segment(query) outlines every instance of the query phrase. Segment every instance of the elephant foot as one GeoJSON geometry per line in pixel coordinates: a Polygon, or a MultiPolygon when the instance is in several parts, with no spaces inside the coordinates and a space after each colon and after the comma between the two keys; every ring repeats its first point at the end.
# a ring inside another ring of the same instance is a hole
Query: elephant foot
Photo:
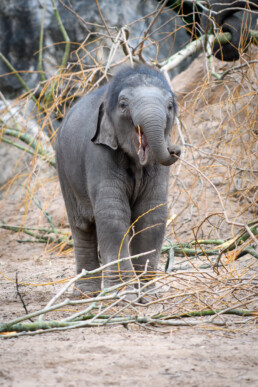
{"type": "Polygon", "coordinates": [[[136,291],[134,286],[123,285],[120,281],[105,281],[104,284],[104,288],[106,291],[105,295],[113,295],[114,299],[114,301],[118,301],[120,298],[120,301],[116,303],[119,305],[121,302],[121,304],[128,303],[134,303],[134,301],[139,302],[137,299],[139,297],[136,291]],[[113,286],[121,285],[121,288],[112,290],[113,286]]]}
{"type": "MultiPolygon", "coordinates": [[[[136,293],[126,294],[125,297],[121,302],[129,302],[135,304],[147,304],[153,301],[154,300],[159,298],[159,295],[156,289],[150,289],[152,290],[147,293],[149,294],[144,294],[142,297],[137,291],[136,293]]],[[[133,288],[128,288],[125,290],[133,290],[133,288]]],[[[135,292],[135,287],[134,290],[135,292]]]]}
{"type": "Polygon", "coordinates": [[[126,295],[126,296],[123,301],[124,303],[124,301],[128,303],[129,302],[136,305],[139,304],[144,305],[149,303],[159,298],[157,293],[153,293],[152,295],[145,295],[139,298],[139,295],[137,294],[130,294],[126,295]]]}
{"type": "Polygon", "coordinates": [[[142,296],[139,301],[139,303],[144,305],[148,304],[156,299],[158,299],[158,296],[157,295],[154,295],[150,296],[142,296]]]}
{"type": "MultiPolygon", "coordinates": [[[[134,294],[126,294],[124,300],[123,298],[122,302],[131,303],[139,303],[138,296],[135,292],[134,294]]],[[[130,290],[132,289],[128,289],[126,290],[130,290]]]]}
{"type": "Polygon", "coordinates": [[[159,294],[156,289],[155,285],[152,285],[144,289],[143,296],[140,298],[138,302],[145,305],[155,300],[159,299],[159,294]]]}
{"type": "Polygon", "coordinates": [[[85,297],[90,298],[95,297],[100,293],[101,289],[101,281],[94,282],[91,280],[84,280],[80,281],[76,281],[75,284],[73,291],[73,296],[76,297],[85,297]]]}

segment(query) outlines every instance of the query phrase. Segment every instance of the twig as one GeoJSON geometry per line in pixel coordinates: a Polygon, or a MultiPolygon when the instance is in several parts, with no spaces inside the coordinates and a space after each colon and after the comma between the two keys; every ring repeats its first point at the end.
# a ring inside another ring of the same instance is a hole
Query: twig
{"type": "MultiPolygon", "coordinates": [[[[0,224],[0,228],[17,232],[24,231],[34,231],[43,232],[46,234],[50,234],[54,232],[52,231],[54,230],[41,227],[25,227],[21,226],[7,225],[4,220],[2,220],[2,224],[0,224]]],[[[67,232],[60,230],[58,230],[58,234],[68,235],[67,234],[67,232]]],[[[35,235],[34,233],[33,237],[35,235]]],[[[28,234],[31,235],[33,234],[28,234]]]]}
{"type": "Polygon", "coordinates": [[[254,45],[258,45],[258,31],[250,29],[249,33],[250,33],[252,41],[252,42],[254,45]]]}
{"type": "Polygon", "coordinates": [[[98,11],[103,24],[104,25],[107,32],[111,40],[113,41],[113,39],[108,27],[103,16],[98,3],[98,0],[95,0],[98,11]]]}
{"type": "MultiPolygon", "coordinates": [[[[257,312],[249,310],[240,310],[236,309],[220,310],[219,309],[214,311],[210,310],[206,310],[195,312],[184,313],[176,315],[158,315],[150,317],[144,316],[128,316],[118,317],[101,315],[103,316],[92,315],[84,317],[82,320],[70,321],[52,321],[44,322],[46,321],[17,324],[0,324],[0,332],[29,332],[42,333],[42,331],[46,332],[55,330],[52,328],[76,328],[97,326],[118,324],[120,325],[132,323],[136,323],[144,327],[144,324],[178,326],[199,325],[199,322],[193,320],[185,322],[181,320],[183,318],[213,316],[221,313],[225,314],[241,316],[256,316],[257,312]],[[172,321],[177,320],[179,321],[172,321]]],[[[214,323],[217,325],[225,325],[225,323],[214,323]]],[[[211,324],[214,321],[210,321],[205,324],[211,324]]],[[[2,338],[9,338],[5,334],[2,338]]],[[[201,325],[205,323],[201,321],[201,325]]]]}
{"type": "Polygon", "coordinates": [[[240,258],[240,256],[243,256],[243,253],[248,253],[254,257],[254,258],[258,259],[258,252],[252,247],[250,246],[248,247],[241,252],[236,259],[240,258]]]}
{"type": "MultiPolygon", "coordinates": [[[[56,164],[54,155],[51,155],[48,150],[44,149],[43,147],[39,145],[39,141],[34,139],[34,138],[27,133],[25,133],[18,131],[14,129],[3,129],[3,134],[18,138],[18,139],[22,141],[28,145],[33,149],[37,151],[37,155],[38,154],[52,166],[56,168],[56,164]]],[[[4,142],[9,143],[15,146],[19,149],[23,150],[27,152],[26,148],[23,149],[23,148],[5,139],[4,142]]],[[[28,153],[34,154],[30,152],[28,149],[28,153]]]]}
{"type": "MultiPolygon", "coordinates": [[[[232,72],[233,72],[244,67],[249,66],[249,65],[254,63],[258,63],[258,60],[253,60],[251,61],[250,61],[246,63],[236,66],[230,68],[222,73],[219,73],[221,74],[216,73],[216,78],[219,80],[223,80],[225,76],[232,72]]],[[[211,74],[214,75],[214,73],[211,74]]]]}
{"type": "MultiPolygon", "coordinates": [[[[18,271],[16,271],[15,284],[16,282],[16,290],[17,294],[19,297],[22,303],[23,307],[24,308],[27,315],[29,314],[28,309],[27,311],[27,307],[19,290],[18,275],[18,271]]],[[[33,324],[33,321],[30,317],[29,319],[33,324]]]]}
{"type": "Polygon", "coordinates": [[[6,139],[7,138],[2,137],[1,140],[1,142],[3,142],[13,146],[20,150],[25,151],[25,152],[34,156],[35,156],[35,153],[29,149],[22,146],[18,144],[6,139]]]}
{"type": "MultiPolygon", "coordinates": [[[[206,39],[206,35],[202,36],[196,40],[190,43],[183,49],[164,61],[162,61],[159,65],[159,66],[163,72],[168,71],[169,71],[174,68],[187,58],[189,56],[197,52],[203,48],[204,43],[206,39]]],[[[229,36],[231,34],[227,33],[225,33],[229,36]]],[[[226,34],[222,34],[223,37],[226,34]]]]}
{"type": "Polygon", "coordinates": [[[40,32],[39,47],[38,68],[39,66],[40,75],[43,82],[46,81],[46,78],[44,73],[42,61],[43,53],[43,49],[44,31],[44,26],[46,7],[46,0],[44,0],[44,4],[42,13],[41,24],[40,32]]]}
{"type": "Polygon", "coordinates": [[[65,49],[61,64],[61,69],[65,68],[69,57],[70,49],[70,39],[64,26],[61,19],[56,5],[55,0],[51,0],[52,4],[56,19],[58,23],[59,28],[66,43],[65,45],[65,49]]]}
{"type": "MultiPolygon", "coordinates": [[[[234,250],[240,244],[244,242],[248,239],[249,235],[248,233],[242,233],[237,239],[223,240],[199,240],[186,243],[182,242],[178,243],[173,243],[169,241],[170,245],[163,245],[161,251],[162,254],[169,253],[170,257],[167,261],[166,266],[166,271],[169,272],[168,266],[171,270],[171,256],[178,256],[182,257],[186,255],[189,257],[206,256],[216,256],[221,255],[226,252],[234,250]],[[228,243],[221,252],[214,248],[208,250],[198,249],[191,247],[194,245],[213,245],[218,246],[226,243],[228,243]]],[[[37,228],[9,225],[2,221],[0,228],[1,228],[15,232],[22,232],[36,239],[18,240],[18,242],[27,243],[35,242],[36,243],[53,243],[57,244],[64,243],[70,247],[75,246],[67,233],[60,230],[55,227],[51,218],[47,212],[45,211],[48,221],[51,220],[50,222],[52,229],[41,228],[37,228]],[[58,236],[56,238],[49,235],[49,234],[54,233],[58,236]],[[33,231],[43,232],[43,235],[33,231]]],[[[257,257],[256,251],[250,246],[245,248],[239,253],[238,257],[242,256],[249,253],[255,257],[257,257]]],[[[256,236],[257,234],[257,225],[249,230],[256,236]]],[[[42,206],[36,201],[37,206],[42,210],[42,206]]],[[[201,266],[201,268],[206,268],[206,266],[201,266]]],[[[207,267],[211,267],[209,264],[207,267]]]]}
{"type": "MultiPolygon", "coordinates": [[[[8,110],[8,112],[10,116],[13,120],[15,127],[16,130],[19,130],[19,126],[17,121],[13,113],[12,112],[12,108],[9,103],[5,98],[2,92],[0,90],[0,97],[7,108],[8,110]]],[[[2,123],[6,124],[8,120],[6,120],[2,123]]]]}
{"type": "Polygon", "coordinates": [[[216,317],[222,314],[225,314],[233,309],[241,307],[244,305],[248,305],[246,304],[253,302],[253,299],[249,300],[248,300],[250,297],[250,295],[249,295],[242,298],[240,303],[237,303],[237,304],[220,311],[219,311],[212,317],[211,317],[209,321],[212,322],[213,322],[216,317]]]}
{"type": "Polygon", "coordinates": [[[22,243],[33,243],[31,242],[40,243],[53,243],[57,244],[64,243],[68,246],[73,246],[73,242],[69,241],[69,237],[63,232],[60,230],[55,229],[55,231],[42,228],[31,228],[19,226],[7,225],[2,219],[2,224],[0,224],[0,228],[8,230],[15,232],[22,232],[36,239],[30,239],[22,240],[18,239],[17,242],[22,243]],[[58,234],[64,235],[64,236],[60,237],[60,236],[55,238],[49,235],[50,234],[54,232],[58,234]],[[34,231],[42,232],[48,235],[43,235],[36,232],[34,231]]]}
{"type": "Polygon", "coordinates": [[[129,29],[128,31],[127,26],[125,26],[121,28],[121,32],[122,38],[120,43],[124,53],[127,56],[129,56],[130,64],[132,68],[133,66],[133,56],[131,51],[129,47],[128,41],[130,36],[129,29]]]}
{"type": "Polygon", "coordinates": [[[50,215],[46,210],[43,211],[42,205],[40,200],[39,197],[36,201],[36,199],[33,195],[33,200],[36,205],[40,210],[44,212],[44,214],[52,229],[52,232],[56,234],[58,234],[58,231],[54,224],[54,223],[51,216],[50,215]]]}
{"type": "Polygon", "coordinates": [[[139,47],[138,53],[139,57],[142,62],[145,62],[142,56],[142,52],[145,40],[147,39],[148,34],[150,30],[153,26],[157,20],[159,16],[165,7],[168,1],[169,0],[165,0],[158,11],[155,15],[152,21],[148,27],[145,33],[140,44],[140,49],[139,47]]]}
{"type": "MultiPolygon", "coordinates": [[[[80,23],[86,30],[90,35],[91,33],[92,32],[88,29],[87,24],[73,9],[68,7],[67,4],[65,4],[62,0],[58,0],[60,4],[70,12],[78,19],[80,23]]],[[[89,24],[91,24],[90,22],[89,24]]]]}
{"type": "Polygon", "coordinates": [[[206,179],[211,185],[216,192],[222,208],[225,219],[228,224],[234,225],[240,227],[244,227],[257,245],[258,243],[254,236],[250,230],[248,226],[242,223],[234,222],[229,220],[228,217],[225,207],[220,194],[218,190],[210,179],[199,169],[192,164],[185,160],[181,160],[179,156],[179,158],[180,160],[189,166],[194,169],[206,179]]]}
{"type": "Polygon", "coordinates": [[[115,38],[111,47],[107,61],[107,63],[105,67],[104,76],[106,76],[108,72],[110,66],[112,62],[118,48],[121,43],[120,42],[120,38],[122,33],[121,30],[120,30],[115,38]]]}
{"type": "MultiPolygon", "coordinates": [[[[166,262],[165,268],[165,272],[170,273],[171,273],[174,267],[174,257],[175,257],[173,244],[167,237],[166,239],[170,244],[169,254],[168,258],[166,262]]],[[[164,252],[163,250],[162,252],[164,252]]]]}
{"type": "MultiPolygon", "coordinates": [[[[67,289],[79,279],[83,277],[89,276],[102,272],[107,268],[116,264],[124,262],[129,260],[139,258],[137,257],[148,255],[155,251],[156,250],[151,250],[151,251],[140,254],[119,259],[111,262],[91,271],[84,270],[79,274],[71,280],[60,290],[56,296],[52,298],[45,308],[44,308],[42,312],[46,313],[46,310],[50,308],[56,301],[59,298],[67,291],[67,289]]],[[[124,282],[119,285],[108,289],[106,292],[110,292],[122,286],[126,286],[124,282]]],[[[130,282],[132,280],[129,280],[128,283],[130,282]]],[[[42,317],[39,318],[42,319],[42,317]]]]}
{"type": "Polygon", "coordinates": [[[32,93],[30,89],[26,83],[20,75],[15,69],[5,56],[0,52],[0,58],[5,64],[12,72],[16,77],[19,81],[23,87],[29,94],[30,97],[34,102],[38,107],[38,102],[34,95],[32,95],[32,93]]]}
{"type": "MultiPolygon", "coordinates": [[[[190,257],[191,256],[195,256],[195,257],[200,255],[205,256],[205,255],[210,256],[217,255],[220,253],[219,252],[213,249],[214,250],[206,250],[202,251],[201,249],[188,248],[183,246],[181,248],[179,244],[175,245],[175,243],[172,247],[173,247],[175,256],[184,256],[186,255],[190,257]]],[[[170,252],[171,246],[163,246],[162,249],[162,253],[170,252]]]]}
{"type": "Polygon", "coordinates": [[[256,225],[251,228],[250,230],[246,224],[246,228],[247,226],[249,230],[250,231],[241,233],[240,236],[235,239],[222,250],[219,255],[217,261],[214,266],[216,268],[221,259],[222,254],[226,253],[224,252],[230,251],[234,249],[240,244],[244,242],[250,237],[250,232],[253,236],[254,239],[257,234],[258,236],[258,226],[256,225]]]}

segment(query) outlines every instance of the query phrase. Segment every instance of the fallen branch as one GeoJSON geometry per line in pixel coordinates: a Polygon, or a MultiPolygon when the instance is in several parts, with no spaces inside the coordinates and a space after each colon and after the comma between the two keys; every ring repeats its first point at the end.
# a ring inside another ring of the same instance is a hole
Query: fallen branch
{"type": "MultiPolygon", "coordinates": [[[[218,310],[214,311],[210,310],[205,310],[203,311],[184,313],[177,315],[161,315],[148,317],[146,316],[116,316],[116,317],[104,315],[99,316],[96,320],[96,315],[91,314],[75,321],[42,321],[26,323],[12,324],[8,323],[0,324],[0,332],[2,333],[1,337],[3,338],[18,337],[16,333],[20,332],[24,333],[26,332],[43,333],[42,331],[48,332],[55,330],[61,330],[58,328],[65,328],[70,329],[86,327],[103,326],[118,324],[122,325],[138,323],[144,327],[145,324],[155,325],[180,326],[187,326],[191,325],[206,324],[203,322],[193,321],[181,321],[182,318],[212,316],[224,311],[222,310],[218,310]]],[[[242,316],[246,317],[249,316],[256,316],[258,315],[257,311],[232,309],[225,312],[223,314],[242,316]]],[[[222,323],[213,323],[216,325],[225,325],[222,323]]]]}
{"type": "MultiPolygon", "coordinates": [[[[256,220],[250,223],[255,224],[254,226],[250,228],[249,232],[245,232],[243,231],[238,237],[234,238],[233,238],[232,242],[228,241],[226,245],[220,252],[216,263],[214,266],[215,269],[217,269],[222,256],[225,253],[233,250],[240,246],[249,238],[250,238],[250,231],[254,236],[258,236],[258,220],[256,220]]],[[[246,246],[245,250],[256,258],[257,258],[258,254],[257,253],[252,247],[253,246],[246,246]]],[[[239,254],[243,252],[244,251],[240,251],[239,254]]],[[[238,254],[237,254],[236,258],[237,258],[238,254]]],[[[243,255],[244,254],[240,255],[243,256],[243,255]]]]}
{"type": "MultiPolygon", "coordinates": [[[[171,243],[168,245],[163,245],[161,251],[162,254],[171,253],[175,256],[182,257],[187,256],[187,257],[210,256],[220,256],[225,253],[236,249],[250,237],[249,233],[244,232],[236,238],[225,240],[200,240],[187,243],[171,243]],[[213,248],[207,250],[194,248],[193,245],[213,245],[213,248]],[[218,250],[218,246],[222,246],[222,250],[218,250]]],[[[52,227],[52,229],[40,228],[31,228],[19,226],[9,225],[2,221],[0,228],[16,232],[22,232],[34,238],[35,239],[17,240],[21,243],[46,243],[63,244],[68,247],[73,247],[73,242],[71,238],[71,235],[58,229],[52,227]],[[49,235],[54,233],[57,237],[49,235]]],[[[258,254],[251,245],[246,247],[236,256],[240,258],[248,253],[258,259],[258,254]]],[[[170,266],[170,264],[172,255],[167,259],[166,268],[167,272],[174,270],[174,265],[170,266]],[[171,266],[170,270],[167,269],[171,266]]],[[[258,235],[258,226],[256,225],[250,228],[251,231],[255,236],[258,235]]],[[[210,267],[210,265],[203,265],[203,269],[210,267]]],[[[218,258],[216,265],[217,265],[220,259],[218,258]]]]}
{"type": "MultiPolygon", "coordinates": [[[[161,71],[166,72],[171,70],[177,66],[182,62],[189,56],[194,54],[201,50],[204,46],[206,39],[207,41],[207,37],[206,35],[202,35],[201,37],[195,40],[190,43],[184,48],[183,49],[172,56],[159,64],[161,71]]],[[[215,39],[215,35],[208,35],[208,38],[213,37],[215,41],[219,41],[221,44],[226,43],[230,40],[231,40],[231,34],[229,33],[224,33],[222,34],[218,34],[215,39]]]]}
{"type": "Polygon", "coordinates": [[[39,141],[27,133],[24,133],[19,131],[15,129],[3,129],[3,134],[17,138],[28,145],[32,149],[36,150],[36,153],[32,152],[30,149],[26,148],[7,140],[3,137],[2,136],[1,141],[8,143],[30,154],[38,156],[39,155],[52,166],[56,168],[55,156],[41,146],[39,145],[39,141]]]}
{"type": "MultiPolygon", "coordinates": [[[[128,281],[103,290],[96,297],[74,300],[66,299],[56,304],[56,302],[77,280],[86,275],[89,277],[101,272],[109,266],[125,260],[137,258],[137,255],[112,262],[92,271],[83,270],[80,274],[68,282],[50,301],[43,309],[22,316],[8,322],[2,322],[0,326],[1,338],[18,337],[24,335],[33,335],[56,331],[88,327],[136,324],[144,328],[165,326],[170,327],[175,326],[196,326],[208,328],[219,326],[231,327],[237,324],[244,324],[254,321],[258,314],[257,310],[248,310],[246,306],[255,302],[256,298],[255,284],[252,277],[248,279],[238,279],[237,281],[229,276],[227,280],[223,277],[229,287],[226,293],[230,296],[230,303],[222,299],[218,286],[222,281],[213,276],[209,273],[191,272],[184,274],[165,274],[155,277],[155,272],[149,282],[138,288],[133,289],[132,285],[139,284],[137,278],[133,276],[128,281]],[[140,298],[152,295],[153,291],[151,287],[155,282],[159,284],[157,290],[170,282],[173,289],[172,293],[166,286],[165,295],[160,298],[155,297],[141,307],[147,308],[152,305],[161,306],[163,311],[149,316],[138,314],[139,310],[135,309],[140,298]],[[60,320],[43,321],[41,316],[67,308],[68,305],[76,306],[76,312],[60,320]],[[192,302],[194,296],[196,300],[195,305],[199,305],[199,310],[187,311],[188,300],[192,302]],[[235,315],[243,318],[240,320],[225,319],[224,315],[235,315]],[[27,319],[39,316],[39,322],[28,323],[27,319]],[[128,294],[135,294],[134,301],[125,300],[128,294]],[[125,309],[129,307],[133,308],[134,312],[130,311],[124,315],[125,309]],[[87,305],[83,309],[78,311],[79,305],[87,305]],[[236,291],[242,292],[243,296],[238,297],[236,291]],[[180,286],[180,277],[186,288],[180,286]],[[116,306],[116,311],[110,314],[110,310],[116,306]],[[219,303],[221,309],[212,306],[219,303]],[[221,321],[214,321],[215,317],[220,317],[221,321]],[[212,304],[207,303],[210,297],[212,304]],[[200,287],[200,284],[206,285],[200,287]]],[[[147,263],[142,274],[147,272],[147,263]]]]}
{"type": "MultiPolygon", "coordinates": [[[[173,249],[175,256],[186,256],[190,257],[205,256],[219,256],[215,265],[217,266],[219,264],[220,258],[223,254],[236,249],[242,244],[250,238],[250,234],[247,232],[242,232],[239,236],[232,239],[226,240],[201,240],[193,241],[189,243],[178,243],[167,245],[162,247],[162,253],[168,253],[173,249]],[[192,248],[192,245],[216,245],[212,249],[206,250],[202,249],[192,248]],[[219,251],[218,247],[222,247],[219,251]]],[[[238,257],[241,253],[241,257],[248,253],[252,255],[257,258],[258,254],[251,246],[247,246],[236,256],[238,257]]],[[[166,269],[169,273],[174,269],[173,265],[171,266],[169,257],[166,264],[166,269]]],[[[256,225],[250,228],[251,231],[255,236],[258,235],[258,226],[256,225]]],[[[257,221],[253,221],[252,224],[257,223],[257,221]]],[[[211,267],[209,264],[207,267],[211,267]]]]}
{"type": "Polygon", "coordinates": [[[2,220],[2,224],[0,224],[0,228],[11,231],[20,233],[21,232],[34,238],[35,239],[23,240],[17,240],[21,243],[35,242],[36,243],[53,243],[57,244],[64,243],[68,246],[73,246],[73,242],[69,240],[70,236],[65,236],[66,234],[60,230],[57,231],[58,234],[65,235],[60,237],[60,236],[55,237],[48,235],[53,233],[56,232],[52,229],[40,228],[30,228],[21,226],[17,226],[9,225],[4,222],[4,220],[2,220]]]}
{"type": "MultiPolygon", "coordinates": [[[[231,41],[232,35],[228,32],[220,33],[216,35],[211,34],[207,35],[203,35],[190,43],[184,48],[180,51],[158,64],[158,66],[163,72],[167,72],[171,70],[177,66],[182,62],[189,56],[195,54],[203,48],[206,41],[209,40],[210,43],[216,43],[225,44],[231,41]]],[[[258,32],[250,29],[250,34],[252,38],[252,43],[257,45],[258,37],[258,32]]]]}

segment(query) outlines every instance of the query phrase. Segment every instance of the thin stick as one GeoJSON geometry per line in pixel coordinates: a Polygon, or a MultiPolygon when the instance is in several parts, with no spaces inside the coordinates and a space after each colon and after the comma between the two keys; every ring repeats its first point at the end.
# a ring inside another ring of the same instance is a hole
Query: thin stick
{"type": "MultiPolygon", "coordinates": [[[[14,129],[3,129],[3,134],[18,138],[20,140],[29,145],[32,149],[37,150],[38,154],[48,162],[51,166],[56,167],[55,157],[49,153],[49,151],[40,146],[39,145],[38,141],[33,138],[32,136],[27,133],[25,133],[18,131],[14,129]]],[[[5,141],[6,142],[9,140],[5,141]]]]}
{"type": "MultiPolygon", "coordinates": [[[[57,299],[61,297],[73,283],[74,283],[79,279],[83,277],[91,275],[102,272],[108,267],[120,262],[124,262],[133,259],[150,254],[156,250],[151,250],[151,251],[132,256],[131,256],[113,261],[98,268],[91,271],[88,271],[84,269],[83,268],[82,272],[72,279],[51,299],[47,305],[43,310],[43,312],[44,312],[55,303],[57,299]]],[[[42,320],[42,317],[40,317],[39,320],[42,320]]],[[[121,284],[122,287],[125,284],[121,284]]]]}
{"type": "Polygon", "coordinates": [[[141,150],[141,141],[142,143],[141,128],[139,124],[138,126],[137,129],[138,127],[139,142],[139,148],[137,154],[138,156],[141,150]]]}
{"type": "Polygon", "coordinates": [[[70,49],[70,39],[65,28],[63,24],[59,13],[56,5],[55,0],[51,0],[55,16],[58,23],[59,28],[66,43],[65,45],[65,49],[61,64],[61,68],[65,68],[69,57],[70,49]]]}
{"type": "Polygon", "coordinates": [[[150,24],[147,29],[140,44],[140,47],[138,53],[140,60],[144,62],[144,60],[142,56],[142,52],[144,45],[144,43],[147,38],[148,34],[150,30],[153,26],[157,20],[159,16],[165,7],[168,1],[169,0],[165,0],[164,3],[163,3],[150,24]]]}
{"type": "Polygon", "coordinates": [[[16,77],[19,81],[25,90],[29,93],[30,97],[34,102],[37,106],[38,104],[38,102],[34,95],[31,94],[31,90],[30,89],[26,83],[20,75],[15,69],[5,56],[0,52],[0,58],[5,64],[12,72],[16,77]]]}
{"type": "Polygon", "coordinates": [[[258,243],[252,232],[250,232],[250,230],[248,226],[242,223],[234,222],[230,221],[228,218],[221,196],[219,192],[215,186],[209,178],[202,172],[196,167],[192,164],[188,162],[185,160],[181,160],[180,156],[179,158],[180,160],[189,166],[194,169],[200,174],[209,182],[216,192],[220,202],[221,206],[222,207],[224,216],[227,223],[230,224],[240,227],[244,227],[257,245],[258,243]]]}
{"type": "MultiPolygon", "coordinates": [[[[17,270],[16,273],[15,281],[16,285],[16,290],[17,294],[19,297],[22,303],[23,307],[24,308],[27,315],[29,314],[28,309],[27,311],[27,307],[19,290],[18,274],[17,270]]],[[[28,319],[32,322],[34,321],[30,318],[28,319]]]]}
{"type": "MultiPolygon", "coordinates": [[[[10,104],[5,98],[2,92],[0,90],[0,97],[4,103],[8,110],[8,112],[10,116],[13,120],[15,127],[16,130],[20,130],[19,125],[13,113],[12,112],[12,106],[11,108],[10,104]]],[[[8,120],[3,120],[5,121],[4,124],[6,124],[8,120]]]]}
{"type": "Polygon", "coordinates": [[[40,74],[42,81],[46,81],[46,77],[45,76],[42,62],[43,54],[43,49],[44,31],[44,26],[46,7],[46,0],[44,0],[44,4],[42,13],[41,24],[40,32],[39,47],[38,68],[39,67],[40,74]]]}
{"type": "Polygon", "coordinates": [[[98,3],[98,0],[95,0],[97,8],[103,24],[104,25],[107,32],[111,40],[113,41],[113,39],[108,27],[103,16],[98,3]]]}

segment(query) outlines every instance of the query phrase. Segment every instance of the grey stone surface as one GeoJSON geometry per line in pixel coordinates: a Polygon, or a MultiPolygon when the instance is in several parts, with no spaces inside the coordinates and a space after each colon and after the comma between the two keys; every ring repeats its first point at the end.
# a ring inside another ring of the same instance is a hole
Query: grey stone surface
{"type": "MultiPolygon", "coordinates": [[[[44,24],[44,49],[43,53],[44,69],[50,75],[56,70],[56,66],[60,65],[64,50],[64,44],[55,44],[64,40],[60,31],[53,9],[51,0],[0,0],[0,51],[9,60],[16,70],[25,72],[21,74],[29,87],[34,87],[40,79],[37,73],[26,73],[26,71],[38,71],[38,56],[40,29],[44,4],[46,8],[44,24]]],[[[133,47],[137,46],[153,18],[153,13],[159,4],[156,0],[99,0],[99,5],[106,23],[112,34],[116,35],[116,30],[126,25],[130,33],[129,44],[133,47]],[[150,16],[143,19],[146,15],[150,16]]],[[[189,40],[189,36],[183,27],[183,20],[172,11],[166,7],[153,26],[151,40],[145,41],[144,56],[147,60],[155,59],[157,51],[157,42],[159,42],[158,59],[163,59],[180,50],[189,40]]],[[[63,23],[71,41],[81,43],[91,31],[92,34],[87,43],[94,42],[97,33],[107,34],[94,0],[62,0],[66,5],[70,3],[74,11],[80,16],[81,20],[63,6],[60,2],[55,0],[63,23]]],[[[18,80],[12,75],[0,76],[0,88],[4,93],[6,97],[13,97],[19,94],[22,88],[18,80]]],[[[107,38],[100,43],[106,45],[108,49],[100,51],[98,46],[100,42],[91,43],[86,47],[98,61],[103,54],[106,60],[112,40],[107,38]]],[[[172,76],[185,69],[191,61],[191,57],[171,73],[172,76]]],[[[11,71],[0,60],[0,74],[2,75],[11,71]]],[[[85,65],[92,63],[89,55],[84,60],[85,65]]],[[[71,53],[69,58],[72,62],[76,60],[76,56],[71,53]]],[[[115,60],[124,54],[118,50],[115,60]]],[[[72,45],[71,52],[79,46],[72,45]]]]}

